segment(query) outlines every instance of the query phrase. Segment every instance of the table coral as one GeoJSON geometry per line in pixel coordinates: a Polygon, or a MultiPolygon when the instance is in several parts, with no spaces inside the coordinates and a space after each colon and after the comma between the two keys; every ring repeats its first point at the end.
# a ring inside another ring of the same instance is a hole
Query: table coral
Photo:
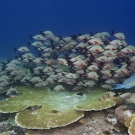
{"type": "Polygon", "coordinates": [[[82,117],[84,116],[84,111],[87,107],[87,111],[96,110],[100,110],[104,109],[109,108],[115,105],[114,101],[109,99],[105,99],[101,101],[99,101],[99,97],[100,97],[106,94],[106,91],[102,89],[96,91],[84,90],[82,96],[76,94],[78,93],[74,92],[64,91],[62,92],[52,91],[47,87],[38,88],[24,87],[18,87],[17,91],[23,94],[21,95],[3,102],[0,102],[0,111],[6,113],[18,112],[15,119],[17,124],[22,127],[30,129],[46,129],[65,126],[76,121],[82,117]],[[38,110],[34,111],[33,111],[29,109],[30,107],[34,107],[38,110]],[[79,106],[81,106],[80,110],[79,106]],[[77,110],[75,109],[73,108],[77,108],[77,110]]]}

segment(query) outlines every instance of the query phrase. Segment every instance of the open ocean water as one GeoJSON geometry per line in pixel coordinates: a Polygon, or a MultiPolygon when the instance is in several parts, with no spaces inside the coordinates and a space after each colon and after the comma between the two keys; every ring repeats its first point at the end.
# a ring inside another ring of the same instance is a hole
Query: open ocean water
{"type": "Polygon", "coordinates": [[[25,46],[29,38],[28,34],[34,35],[38,34],[40,30],[44,31],[47,30],[51,30],[55,35],[64,36],[69,36],[73,34],[95,32],[100,32],[104,31],[111,32],[111,30],[118,32],[123,32],[126,36],[126,40],[128,44],[135,45],[135,40],[134,36],[135,30],[135,19],[134,15],[135,11],[135,1],[133,0],[128,1],[126,0],[69,0],[0,0],[0,58],[14,58],[13,47],[25,46]]]}

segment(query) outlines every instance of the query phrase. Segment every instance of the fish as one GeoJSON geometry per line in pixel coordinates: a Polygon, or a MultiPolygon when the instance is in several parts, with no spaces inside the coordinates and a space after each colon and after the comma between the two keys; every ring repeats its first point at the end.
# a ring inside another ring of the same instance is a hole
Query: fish
{"type": "Polygon", "coordinates": [[[67,78],[78,78],[76,74],[70,73],[69,73],[65,75],[67,78]]]}
{"type": "Polygon", "coordinates": [[[88,50],[93,53],[93,52],[98,53],[103,52],[105,50],[100,46],[93,46],[88,50]]]}
{"type": "Polygon", "coordinates": [[[113,79],[109,79],[104,82],[108,84],[113,84],[117,82],[113,79]]]}
{"type": "Polygon", "coordinates": [[[111,77],[112,75],[110,70],[104,70],[102,71],[101,69],[101,73],[102,73],[107,76],[111,77]]]}
{"type": "Polygon", "coordinates": [[[107,62],[108,59],[107,56],[101,56],[96,59],[94,60],[101,62],[107,62]]]}
{"type": "Polygon", "coordinates": [[[4,87],[10,85],[8,84],[12,84],[7,80],[4,81],[0,83],[0,87],[4,87]]]}
{"type": "Polygon", "coordinates": [[[126,41],[125,35],[120,32],[117,33],[113,32],[114,40],[110,39],[110,35],[109,32],[102,32],[78,34],[73,34],[69,36],[58,36],[54,34],[50,29],[45,31],[40,31],[40,34],[35,34],[35,36],[29,35],[33,42],[27,42],[28,46],[26,47],[25,45],[18,48],[14,48],[14,51],[20,52],[17,55],[15,52],[15,58],[9,59],[0,63],[0,87],[4,88],[4,87],[8,86],[17,85],[17,86],[24,85],[29,85],[33,87],[38,87],[49,86],[53,84],[55,90],[61,91],[65,89],[65,85],[72,85],[72,90],[80,90],[85,87],[101,87],[108,90],[112,90],[114,85],[118,83],[123,79],[129,77],[134,74],[135,70],[135,49],[134,45],[129,45],[126,41]],[[29,49],[29,46],[33,47],[35,51],[34,52],[29,49]]]}
{"type": "Polygon", "coordinates": [[[93,71],[98,70],[99,69],[97,65],[91,65],[86,69],[93,71]]]}
{"type": "Polygon", "coordinates": [[[7,90],[6,95],[8,96],[14,92],[18,92],[16,90],[17,87],[13,88],[14,87],[9,87],[11,88],[7,90]]]}
{"type": "Polygon", "coordinates": [[[125,89],[129,89],[135,87],[135,74],[132,75],[132,76],[124,81],[123,84],[114,84],[112,85],[116,87],[114,88],[112,89],[114,90],[119,90],[124,88],[125,89]]]}
{"type": "Polygon", "coordinates": [[[35,47],[42,47],[43,45],[44,44],[40,41],[36,41],[28,45],[31,45],[35,47]]]}
{"type": "Polygon", "coordinates": [[[52,31],[48,30],[45,31],[41,33],[47,35],[54,35],[52,31]]]}
{"type": "Polygon", "coordinates": [[[134,52],[134,50],[132,48],[126,47],[120,51],[122,51],[122,52],[127,54],[130,53],[134,52]]]}
{"type": "Polygon", "coordinates": [[[38,57],[34,59],[33,58],[33,62],[38,63],[36,64],[43,63],[44,62],[43,58],[39,57],[38,57]]]}
{"type": "Polygon", "coordinates": [[[48,66],[46,67],[41,71],[44,72],[45,72],[45,73],[53,71],[53,68],[49,66],[48,68],[48,66]]]}
{"type": "Polygon", "coordinates": [[[72,90],[74,91],[78,91],[84,88],[81,86],[75,86],[72,90]]]}
{"type": "Polygon", "coordinates": [[[68,66],[68,64],[67,60],[66,60],[62,58],[58,58],[57,60],[63,65],[68,66]]]}
{"type": "Polygon", "coordinates": [[[36,40],[45,40],[46,41],[47,40],[46,37],[42,36],[44,35],[38,34],[34,36],[29,35],[30,39],[32,39],[32,38],[36,40]]]}
{"type": "Polygon", "coordinates": [[[94,45],[103,45],[103,43],[101,39],[99,38],[94,38],[92,39],[91,39],[87,42],[94,45]]]}
{"type": "Polygon", "coordinates": [[[126,39],[124,34],[120,32],[119,33],[115,33],[113,30],[112,33],[116,38],[121,39],[126,39]]]}
{"type": "Polygon", "coordinates": [[[36,57],[31,53],[26,53],[21,56],[24,60],[26,58],[30,59],[34,59],[36,57]]]}
{"type": "Polygon", "coordinates": [[[37,83],[42,81],[43,80],[39,77],[34,77],[28,81],[32,82],[30,83],[37,83]]]}
{"type": "Polygon", "coordinates": [[[102,85],[101,86],[101,87],[109,90],[113,90],[113,86],[109,84],[104,84],[102,85]]]}
{"type": "Polygon", "coordinates": [[[18,51],[21,52],[26,52],[31,51],[25,46],[23,46],[19,48],[17,49],[18,48],[14,48],[14,52],[18,51]]]}
{"type": "Polygon", "coordinates": [[[118,39],[114,39],[116,40],[113,40],[109,43],[112,45],[118,46],[122,45],[121,41],[118,39]]]}
{"type": "Polygon", "coordinates": [[[97,33],[93,35],[95,38],[105,39],[105,35],[101,32],[102,33],[97,33]]]}
{"type": "Polygon", "coordinates": [[[107,32],[102,32],[102,34],[106,37],[110,37],[110,34],[107,32]]]}
{"type": "Polygon", "coordinates": [[[83,59],[81,59],[81,58],[76,56],[76,57],[71,58],[70,60],[71,62],[75,62],[83,59]]]}
{"type": "Polygon", "coordinates": [[[130,72],[125,68],[119,68],[121,69],[117,69],[115,72],[120,75],[123,74],[125,75],[126,74],[130,72]]]}
{"type": "Polygon", "coordinates": [[[79,39],[81,41],[85,40],[85,39],[89,40],[90,38],[90,34],[82,34],[84,35],[80,35],[80,36],[76,38],[79,39]]]}
{"type": "Polygon", "coordinates": [[[48,83],[44,81],[42,81],[35,84],[36,87],[46,86],[48,83]]]}
{"type": "Polygon", "coordinates": [[[88,77],[94,79],[94,80],[98,80],[99,75],[95,72],[93,71],[88,73],[87,72],[88,77]]]}
{"type": "Polygon", "coordinates": [[[85,82],[85,86],[86,85],[89,87],[93,87],[96,83],[92,80],[87,80],[89,81],[85,82]]]}
{"type": "Polygon", "coordinates": [[[107,50],[103,52],[103,55],[109,57],[117,56],[116,55],[116,53],[112,50],[107,50]]]}
{"type": "Polygon", "coordinates": [[[107,63],[103,66],[102,70],[110,70],[114,65],[112,62],[111,63],[107,63]]]}
{"type": "Polygon", "coordinates": [[[65,89],[62,85],[57,85],[54,89],[54,90],[61,91],[65,89]]]}
{"type": "Polygon", "coordinates": [[[103,48],[107,50],[115,50],[119,47],[116,45],[115,46],[111,44],[108,45],[103,48]]]}

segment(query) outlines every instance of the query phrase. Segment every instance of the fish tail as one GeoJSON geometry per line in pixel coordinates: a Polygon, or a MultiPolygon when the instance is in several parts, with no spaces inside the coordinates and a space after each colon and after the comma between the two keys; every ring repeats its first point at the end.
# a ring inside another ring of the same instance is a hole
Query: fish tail
{"type": "Polygon", "coordinates": [[[42,34],[43,34],[43,31],[39,30],[39,33],[42,34]]]}
{"type": "Polygon", "coordinates": [[[122,84],[114,84],[112,85],[116,87],[114,88],[112,89],[114,90],[120,89],[124,88],[124,85],[122,84]]]}
{"type": "Polygon", "coordinates": [[[14,50],[15,53],[17,50],[17,48],[13,48],[14,50]]]}
{"type": "Polygon", "coordinates": [[[10,59],[8,59],[7,62],[8,63],[12,60],[10,59]]]}
{"type": "Polygon", "coordinates": [[[116,33],[112,30],[111,33],[113,35],[116,33]]]}
{"type": "Polygon", "coordinates": [[[94,35],[91,31],[90,34],[90,36],[93,36],[94,35]]]}
{"type": "Polygon", "coordinates": [[[29,62],[32,62],[32,59],[28,59],[29,62]]]}
{"type": "Polygon", "coordinates": [[[29,47],[30,45],[32,44],[28,42],[27,43],[29,47]]]}
{"type": "Polygon", "coordinates": [[[70,36],[73,38],[71,39],[76,39],[78,37],[74,34],[70,36]]]}
{"type": "Polygon", "coordinates": [[[42,56],[42,54],[38,52],[38,57],[42,56]]]}
{"type": "Polygon", "coordinates": [[[29,36],[30,40],[33,38],[30,34],[29,36]]]}

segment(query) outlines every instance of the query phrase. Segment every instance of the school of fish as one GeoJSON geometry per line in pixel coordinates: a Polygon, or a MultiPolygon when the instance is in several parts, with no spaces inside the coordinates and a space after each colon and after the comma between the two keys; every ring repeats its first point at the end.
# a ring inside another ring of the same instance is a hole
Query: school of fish
{"type": "Polygon", "coordinates": [[[14,50],[18,56],[15,56],[15,59],[9,59],[5,62],[2,62],[0,69],[0,91],[6,86],[11,86],[7,94],[17,89],[12,87],[12,85],[18,86],[21,85],[30,85],[33,87],[39,87],[53,84],[55,90],[61,91],[65,89],[65,85],[72,85],[74,90],[80,90],[86,87],[92,87],[96,86],[104,88],[109,90],[113,90],[113,84],[120,84],[124,82],[128,78],[134,74],[135,70],[135,47],[132,45],[128,45],[125,40],[125,35],[122,33],[116,33],[112,31],[111,35],[107,32],[102,32],[86,34],[80,34],[76,35],[74,34],[70,36],[66,37],[59,36],[55,36],[51,31],[48,30],[43,32],[41,30],[40,33],[34,36],[29,35],[31,40],[32,38],[32,43],[28,42],[28,46],[23,46],[19,48],[14,48],[14,50]],[[34,63],[35,67],[24,70],[23,63],[28,64],[34,63]],[[31,46],[34,47],[37,53],[30,52],[31,46]],[[110,36],[115,39],[110,39],[110,36]],[[69,69],[65,71],[64,68],[69,69]]]}

